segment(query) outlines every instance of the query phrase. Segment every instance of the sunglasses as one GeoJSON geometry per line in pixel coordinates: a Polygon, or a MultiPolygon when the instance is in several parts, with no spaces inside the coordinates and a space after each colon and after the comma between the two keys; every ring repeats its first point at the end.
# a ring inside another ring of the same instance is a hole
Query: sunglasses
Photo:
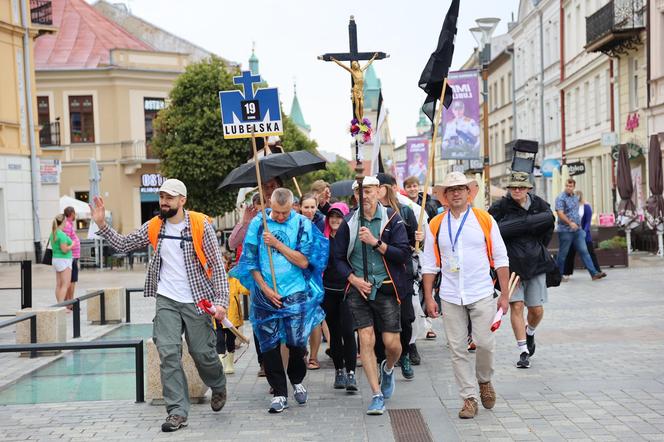
{"type": "Polygon", "coordinates": [[[521,186],[517,187],[509,187],[510,190],[514,190],[523,191],[529,190],[529,187],[526,187],[521,186]]]}
{"type": "Polygon", "coordinates": [[[453,193],[457,192],[468,191],[469,190],[468,186],[463,185],[461,186],[457,186],[449,187],[446,189],[446,193],[453,193]]]}

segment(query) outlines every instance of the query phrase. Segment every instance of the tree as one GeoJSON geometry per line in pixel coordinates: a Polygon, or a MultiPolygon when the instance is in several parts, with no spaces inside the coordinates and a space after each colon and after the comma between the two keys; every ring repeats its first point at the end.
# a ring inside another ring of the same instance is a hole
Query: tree
{"type": "Polygon", "coordinates": [[[331,184],[331,183],[355,178],[355,172],[350,167],[347,160],[340,157],[338,157],[336,161],[332,163],[327,163],[327,170],[321,170],[310,173],[298,179],[302,192],[307,193],[312,183],[317,180],[321,179],[331,184]]]}
{"type": "MultiPolygon", "coordinates": [[[[187,185],[188,192],[187,207],[216,217],[234,209],[236,192],[218,192],[217,187],[232,170],[248,160],[251,150],[246,139],[225,140],[223,134],[218,93],[222,90],[238,89],[231,78],[240,72],[230,70],[220,58],[213,56],[202,61],[189,65],[177,79],[171,92],[169,105],[159,113],[155,123],[155,135],[151,143],[161,160],[160,171],[164,177],[177,177],[187,185]]],[[[286,150],[315,150],[316,143],[307,139],[282,112],[284,129],[283,144],[286,150]]]]}

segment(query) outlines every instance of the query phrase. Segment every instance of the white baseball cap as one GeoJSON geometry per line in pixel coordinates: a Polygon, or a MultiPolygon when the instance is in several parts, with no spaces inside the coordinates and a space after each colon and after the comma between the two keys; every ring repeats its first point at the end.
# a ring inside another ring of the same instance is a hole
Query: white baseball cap
{"type": "Polygon", "coordinates": [[[187,190],[185,184],[181,181],[177,179],[166,179],[162,184],[158,192],[164,192],[172,196],[178,196],[178,195],[186,197],[187,195],[187,190]]]}
{"type": "MultiPolygon", "coordinates": [[[[364,187],[371,186],[379,186],[380,184],[379,180],[374,176],[365,176],[362,182],[362,186],[364,187]]],[[[352,189],[353,191],[357,189],[358,189],[359,185],[357,181],[355,180],[352,185],[352,189]]]]}

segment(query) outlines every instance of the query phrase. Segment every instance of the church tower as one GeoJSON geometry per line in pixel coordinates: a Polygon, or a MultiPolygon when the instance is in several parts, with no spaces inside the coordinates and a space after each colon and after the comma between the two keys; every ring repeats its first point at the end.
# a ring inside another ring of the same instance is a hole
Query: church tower
{"type": "Polygon", "coordinates": [[[297,94],[296,83],[293,84],[294,92],[293,99],[289,116],[292,121],[304,135],[308,138],[310,137],[311,127],[305,121],[299,102],[297,94]]]}

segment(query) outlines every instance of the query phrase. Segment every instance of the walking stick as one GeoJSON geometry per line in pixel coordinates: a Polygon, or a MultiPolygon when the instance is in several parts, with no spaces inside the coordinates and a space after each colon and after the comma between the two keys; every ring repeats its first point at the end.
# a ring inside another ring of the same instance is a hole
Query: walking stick
{"type": "MultiPolygon", "coordinates": [[[[430,146],[428,168],[425,179],[421,209],[419,217],[417,230],[420,231],[423,222],[427,197],[430,177],[433,173],[434,165],[434,158],[438,133],[438,129],[442,115],[443,102],[448,83],[448,79],[445,77],[439,102],[439,106],[434,117],[433,128],[432,142],[430,146]]],[[[415,247],[415,251],[420,252],[420,242],[416,240],[415,247]]]]}
{"type": "MultiPolygon", "coordinates": [[[[253,130],[251,139],[255,163],[257,181],[261,205],[262,219],[264,232],[269,232],[267,224],[264,195],[263,193],[261,176],[255,136],[253,130]]],[[[273,289],[277,294],[277,286],[271,250],[272,249],[269,245],[267,248],[269,263],[273,285],[273,289]]]]}
{"type": "MultiPolygon", "coordinates": [[[[356,156],[356,165],[355,169],[356,173],[356,178],[358,185],[358,215],[359,219],[358,228],[358,237],[359,235],[359,229],[364,226],[363,201],[364,201],[363,194],[363,178],[364,180],[362,162],[360,158],[359,149],[359,144],[357,140],[355,140],[356,156]]],[[[368,275],[367,252],[366,243],[361,241],[362,249],[363,275],[364,280],[368,282],[368,275]]]]}

